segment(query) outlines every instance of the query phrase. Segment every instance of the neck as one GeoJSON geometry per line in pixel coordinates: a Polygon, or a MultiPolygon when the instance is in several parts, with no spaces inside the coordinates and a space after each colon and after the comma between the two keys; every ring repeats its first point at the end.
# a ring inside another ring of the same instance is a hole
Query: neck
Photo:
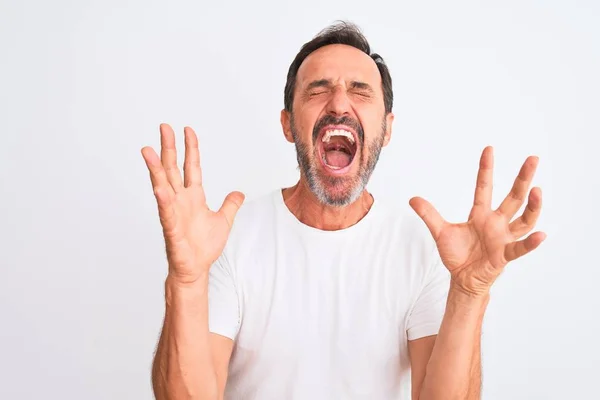
{"type": "Polygon", "coordinates": [[[326,230],[338,230],[347,228],[359,222],[369,211],[374,201],[373,196],[365,189],[354,203],[344,207],[335,207],[323,204],[316,197],[305,182],[301,179],[295,186],[289,188],[283,189],[283,198],[286,205],[290,212],[302,223],[317,229],[326,230]]]}

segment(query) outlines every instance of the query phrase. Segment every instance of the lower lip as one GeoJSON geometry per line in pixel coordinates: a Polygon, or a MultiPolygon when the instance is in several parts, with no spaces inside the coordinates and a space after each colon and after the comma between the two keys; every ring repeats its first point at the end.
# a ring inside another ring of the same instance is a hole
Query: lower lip
{"type": "Polygon", "coordinates": [[[327,172],[333,175],[342,175],[346,174],[350,170],[354,163],[357,155],[358,149],[356,151],[349,165],[343,168],[337,169],[335,169],[326,164],[324,160],[324,156],[322,152],[323,147],[321,143],[319,143],[318,153],[318,157],[321,163],[321,164],[327,172]]]}

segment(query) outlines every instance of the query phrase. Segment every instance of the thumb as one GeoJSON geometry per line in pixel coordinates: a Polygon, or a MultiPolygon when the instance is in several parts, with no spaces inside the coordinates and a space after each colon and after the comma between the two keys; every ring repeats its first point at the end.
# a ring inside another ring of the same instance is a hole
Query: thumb
{"type": "Polygon", "coordinates": [[[426,200],[422,198],[418,197],[414,197],[409,200],[409,204],[417,214],[424,222],[428,228],[434,239],[437,240],[445,222],[443,218],[433,206],[426,200]]]}
{"type": "Polygon", "coordinates": [[[217,213],[223,214],[231,228],[235,217],[239,209],[243,203],[246,196],[240,192],[236,191],[228,194],[225,199],[221,207],[217,213]]]}

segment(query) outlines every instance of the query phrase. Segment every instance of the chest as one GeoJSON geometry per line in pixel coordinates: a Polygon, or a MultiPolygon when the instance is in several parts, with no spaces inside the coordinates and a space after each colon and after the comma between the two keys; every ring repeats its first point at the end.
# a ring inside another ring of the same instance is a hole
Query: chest
{"type": "Polygon", "coordinates": [[[343,243],[336,247],[316,244],[299,250],[264,253],[246,258],[247,264],[238,278],[240,300],[241,322],[236,344],[238,352],[288,364],[293,361],[313,359],[338,365],[362,363],[384,365],[397,358],[406,343],[405,321],[414,298],[413,279],[405,258],[382,243],[378,245],[360,246],[343,243]]]}

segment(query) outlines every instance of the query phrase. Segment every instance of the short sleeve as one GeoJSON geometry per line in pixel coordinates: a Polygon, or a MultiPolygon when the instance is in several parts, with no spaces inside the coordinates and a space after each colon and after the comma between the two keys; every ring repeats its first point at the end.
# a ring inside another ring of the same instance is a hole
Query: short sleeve
{"type": "Polygon", "coordinates": [[[223,254],[212,265],[209,272],[208,302],[209,310],[209,331],[229,338],[234,340],[239,330],[240,317],[238,296],[234,279],[231,273],[230,267],[224,254],[223,254]]]}
{"type": "Polygon", "coordinates": [[[407,329],[407,334],[408,340],[414,340],[420,338],[437,334],[441,325],[445,310],[450,283],[450,276],[449,272],[440,259],[436,248],[434,251],[434,261],[426,278],[423,287],[414,304],[411,312],[408,318],[407,329]]]}

